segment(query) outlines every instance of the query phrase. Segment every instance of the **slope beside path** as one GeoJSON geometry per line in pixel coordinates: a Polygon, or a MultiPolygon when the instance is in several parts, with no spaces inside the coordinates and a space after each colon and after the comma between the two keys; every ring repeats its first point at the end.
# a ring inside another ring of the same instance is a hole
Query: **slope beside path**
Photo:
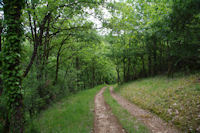
{"type": "Polygon", "coordinates": [[[110,92],[112,97],[125,109],[133,116],[135,117],[142,122],[149,128],[152,133],[180,133],[180,131],[174,127],[174,126],[167,123],[163,121],[163,120],[149,112],[140,108],[134,104],[130,102],[121,96],[120,96],[113,92],[113,87],[110,87],[110,92]]]}

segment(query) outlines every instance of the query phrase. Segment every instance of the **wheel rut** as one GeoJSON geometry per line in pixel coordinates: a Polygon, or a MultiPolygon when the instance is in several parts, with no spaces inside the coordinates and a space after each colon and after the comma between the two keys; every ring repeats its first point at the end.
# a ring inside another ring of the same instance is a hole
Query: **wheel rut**
{"type": "Polygon", "coordinates": [[[146,125],[152,133],[181,133],[181,131],[180,131],[174,127],[174,126],[167,123],[163,121],[163,120],[149,112],[140,108],[134,104],[130,102],[121,96],[113,92],[113,87],[110,87],[110,91],[111,95],[118,103],[119,104],[125,109],[133,116],[135,117],[146,125]]]}
{"type": "Polygon", "coordinates": [[[104,99],[103,94],[103,93],[107,87],[105,87],[100,90],[100,91],[95,97],[95,118],[94,129],[94,133],[125,133],[125,131],[120,124],[117,119],[112,113],[111,109],[108,104],[107,105],[104,99]]]}

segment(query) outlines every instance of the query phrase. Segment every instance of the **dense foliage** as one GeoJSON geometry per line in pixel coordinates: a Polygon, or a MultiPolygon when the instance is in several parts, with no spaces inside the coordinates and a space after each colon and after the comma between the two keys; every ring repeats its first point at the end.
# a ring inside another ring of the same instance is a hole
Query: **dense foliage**
{"type": "Polygon", "coordinates": [[[105,24],[107,27],[112,29],[112,31],[106,38],[110,45],[110,52],[109,56],[113,59],[116,65],[116,69],[118,73],[118,81],[130,81],[142,77],[152,76],[163,73],[167,72],[169,76],[173,76],[173,72],[182,71],[189,72],[200,69],[199,55],[200,53],[199,48],[200,50],[200,31],[200,4],[199,0],[195,0],[179,1],[181,0],[169,1],[164,0],[156,1],[136,0],[134,1],[120,2],[108,5],[112,14],[112,18],[108,20],[105,24]]]}

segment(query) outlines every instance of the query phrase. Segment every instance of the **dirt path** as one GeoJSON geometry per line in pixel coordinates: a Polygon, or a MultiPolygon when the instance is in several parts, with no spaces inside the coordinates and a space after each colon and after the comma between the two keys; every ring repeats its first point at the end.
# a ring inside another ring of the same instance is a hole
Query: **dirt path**
{"type": "Polygon", "coordinates": [[[127,100],[122,97],[118,95],[113,92],[113,87],[110,87],[111,96],[124,108],[132,115],[137,118],[137,119],[141,121],[149,128],[152,133],[181,133],[176,128],[171,125],[168,124],[162,120],[158,117],[147,111],[140,108],[127,100]]]}
{"type": "Polygon", "coordinates": [[[112,113],[110,108],[108,104],[106,104],[104,100],[103,93],[106,88],[107,87],[105,87],[100,90],[100,91],[95,97],[95,118],[94,129],[94,133],[125,133],[124,129],[122,127],[119,123],[117,119],[112,113]]]}

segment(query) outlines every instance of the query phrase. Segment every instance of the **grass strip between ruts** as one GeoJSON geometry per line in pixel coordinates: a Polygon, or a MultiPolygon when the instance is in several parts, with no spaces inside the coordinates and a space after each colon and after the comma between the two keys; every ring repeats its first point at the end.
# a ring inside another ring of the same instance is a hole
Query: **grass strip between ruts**
{"type": "Polygon", "coordinates": [[[129,112],[124,109],[118,104],[116,100],[114,100],[110,94],[109,89],[107,88],[104,93],[104,98],[107,104],[111,107],[113,114],[117,117],[119,121],[122,125],[126,132],[131,133],[149,133],[148,129],[140,122],[135,118],[132,116],[131,115],[129,112]]]}

